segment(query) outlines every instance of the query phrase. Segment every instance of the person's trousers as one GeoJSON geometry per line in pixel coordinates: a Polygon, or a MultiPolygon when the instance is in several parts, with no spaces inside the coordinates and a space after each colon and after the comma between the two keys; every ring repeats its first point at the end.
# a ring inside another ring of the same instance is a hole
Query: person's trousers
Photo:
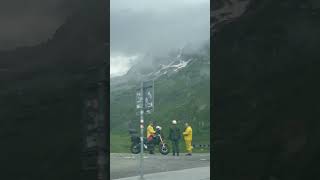
{"type": "Polygon", "coordinates": [[[178,156],[179,154],[179,141],[177,140],[173,140],[172,143],[172,148],[173,154],[174,156],[176,152],[178,156]]]}
{"type": "Polygon", "coordinates": [[[192,153],[192,149],[193,149],[192,145],[192,141],[190,140],[185,140],[186,148],[186,149],[188,153],[192,153]]]}
{"type": "Polygon", "coordinates": [[[154,150],[154,140],[150,140],[152,141],[148,141],[148,148],[150,152],[153,152],[154,150]]]}

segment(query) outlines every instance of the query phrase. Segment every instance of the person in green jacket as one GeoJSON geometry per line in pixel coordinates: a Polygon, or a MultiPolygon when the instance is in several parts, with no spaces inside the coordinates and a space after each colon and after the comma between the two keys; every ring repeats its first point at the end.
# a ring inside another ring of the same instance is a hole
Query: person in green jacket
{"type": "Polygon", "coordinates": [[[178,157],[179,155],[179,142],[181,138],[181,134],[180,130],[177,126],[177,121],[175,120],[172,121],[172,126],[170,127],[169,134],[169,139],[171,140],[172,144],[173,155],[174,157],[176,152],[178,157]]]}

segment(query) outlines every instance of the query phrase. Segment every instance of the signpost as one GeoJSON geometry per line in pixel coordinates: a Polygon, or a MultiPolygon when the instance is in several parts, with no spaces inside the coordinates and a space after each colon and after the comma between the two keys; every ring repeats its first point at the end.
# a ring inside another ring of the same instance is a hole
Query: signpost
{"type": "Polygon", "coordinates": [[[144,173],[143,172],[144,169],[143,164],[143,153],[144,153],[143,149],[144,144],[143,142],[144,122],[144,116],[143,118],[144,113],[148,113],[149,114],[154,111],[154,82],[153,80],[151,81],[143,82],[141,83],[141,87],[137,89],[136,94],[136,107],[140,112],[140,138],[141,144],[140,149],[141,147],[140,154],[140,179],[142,180],[143,178],[144,173]]]}

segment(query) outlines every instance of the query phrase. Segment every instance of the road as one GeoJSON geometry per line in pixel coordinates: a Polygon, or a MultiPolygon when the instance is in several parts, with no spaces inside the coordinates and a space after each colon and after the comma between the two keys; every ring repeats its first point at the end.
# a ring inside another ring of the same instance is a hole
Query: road
{"type": "MultiPolygon", "coordinates": [[[[146,174],[162,172],[173,171],[201,167],[210,167],[210,153],[194,153],[193,156],[186,156],[182,154],[178,157],[170,154],[165,156],[160,154],[151,155],[149,154],[145,154],[144,161],[144,173],[146,174]]],[[[139,175],[139,171],[140,155],[136,155],[127,153],[110,153],[110,175],[111,179],[115,179],[120,178],[135,176],[139,175]]]]}

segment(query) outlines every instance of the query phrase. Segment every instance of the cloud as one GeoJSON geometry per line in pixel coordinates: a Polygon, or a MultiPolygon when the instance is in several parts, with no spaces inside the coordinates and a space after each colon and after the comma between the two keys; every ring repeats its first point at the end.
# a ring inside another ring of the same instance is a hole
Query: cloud
{"type": "Polygon", "coordinates": [[[180,3],[176,1],[163,0],[159,1],[141,0],[134,1],[128,0],[111,0],[111,15],[110,20],[111,36],[111,53],[118,52],[129,54],[152,52],[153,53],[160,54],[164,53],[173,48],[181,47],[186,44],[192,42],[208,40],[210,37],[210,0],[195,0],[179,1],[180,3]]]}
{"type": "Polygon", "coordinates": [[[135,60],[139,57],[137,55],[133,56],[127,56],[118,55],[114,56],[111,56],[110,59],[110,77],[119,76],[123,75],[128,71],[132,64],[134,60],[135,60]]]}
{"type": "MultiPolygon", "coordinates": [[[[130,0],[111,0],[110,19],[110,33],[111,60],[117,54],[122,54],[122,56],[131,56],[137,54],[143,54],[150,53],[154,55],[164,55],[173,49],[180,48],[189,43],[196,44],[210,39],[210,0],[186,0],[182,1],[162,0],[154,1],[156,0],[138,0],[134,1],[130,0]]],[[[111,70],[116,69],[120,72],[123,72],[128,69],[128,65],[122,66],[117,66],[111,62],[111,70]]],[[[116,61],[127,61],[121,58],[116,61]]]]}

